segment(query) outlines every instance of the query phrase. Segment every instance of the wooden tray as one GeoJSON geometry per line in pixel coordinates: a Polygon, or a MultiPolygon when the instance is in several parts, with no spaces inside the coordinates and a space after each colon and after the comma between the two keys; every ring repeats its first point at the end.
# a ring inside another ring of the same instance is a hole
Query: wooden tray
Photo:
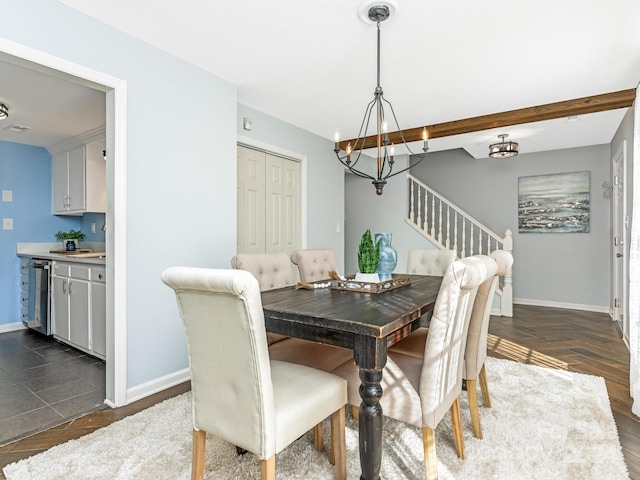
{"type": "Polygon", "coordinates": [[[71,255],[81,253],[89,253],[94,251],[91,249],[84,249],[68,250],[60,249],[58,250],[51,250],[50,253],[65,255],[71,255]]]}
{"type": "Polygon", "coordinates": [[[355,280],[355,276],[351,276],[344,280],[332,280],[331,289],[377,294],[382,293],[411,284],[411,276],[400,274],[398,275],[393,275],[392,279],[377,283],[365,282],[355,280]]]}

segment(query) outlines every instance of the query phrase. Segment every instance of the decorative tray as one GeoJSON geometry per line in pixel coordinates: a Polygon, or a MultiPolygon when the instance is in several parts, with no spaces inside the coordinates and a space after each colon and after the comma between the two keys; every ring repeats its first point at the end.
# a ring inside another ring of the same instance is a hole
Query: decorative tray
{"type": "Polygon", "coordinates": [[[411,284],[411,276],[400,274],[398,275],[393,275],[391,279],[377,283],[373,283],[360,281],[356,281],[354,276],[347,277],[346,280],[331,280],[331,288],[333,289],[358,292],[378,294],[411,284]]]}
{"type": "Polygon", "coordinates": [[[50,253],[57,254],[66,255],[70,255],[82,253],[89,253],[94,251],[91,249],[78,248],[80,249],[70,250],[66,250],[62,249],[56,250],[50,250],[50,253]]]}

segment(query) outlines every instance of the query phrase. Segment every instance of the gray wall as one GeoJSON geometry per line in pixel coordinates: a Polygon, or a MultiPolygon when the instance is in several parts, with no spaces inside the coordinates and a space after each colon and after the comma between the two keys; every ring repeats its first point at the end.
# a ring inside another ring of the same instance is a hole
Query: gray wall
{"type": "Polygon", "coordinates": [[[502,235],[507,228],[512,229],[514,240],[514,299],[527,303],[573,305],[608,311],[610,284],[609,232],[610,226],[610,199],[603,198],[601,184],[610,178],[610,145],[595,146],[519,155],[510,159],[473,159],[464,152],[454,151],[435,153],[415,168],[414,175],[467,211],[495,232],[502,235]],[[518,233],[518,177],[590,170],[591,194],[590,233],[518,233]]]}
{"type": "MultiPolygon", "coordinates": [[[[473,159],[463,149],[430,153],[424,161],[411,171],[415,176],[502,236],[507,228],[514,232],[514,298],[520,302],[608,311],[610,286],[609,236],[610,226],[610,200],[603,198],[601,184],[610,178],[610,145],[596,146],[520,155],[510,159],[473,159]],[[573,234],[518,234],[517,222],[518,177],[578,171],[591,171],[591,233],[573,234]]],[[[388,184],[383,195],[377,198],[359,178],[346,182],[347,212],[368,220],[364,222],[358,221],[356,232],[346,231],[346,247],[355,246],[365,222],[375,228],[390,228],[394,235],[393,244],[398,250],[400,260],[396,272],[403,271],[407,248],[430,248],[429,243],[401,221],[407,210],[406,179],[396,179],[397,187],[388,184]]],[[[353,268],[353,263],[347,254],[348,266],[353,268]]]]}

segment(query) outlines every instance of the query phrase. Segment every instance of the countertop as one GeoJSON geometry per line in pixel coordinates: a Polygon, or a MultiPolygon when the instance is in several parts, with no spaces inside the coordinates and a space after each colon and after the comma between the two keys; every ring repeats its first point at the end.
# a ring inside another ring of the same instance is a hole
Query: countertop
{"type": "MultiPolygon", "coordinates": [[[[82,256],[76,257],[68,254],[52,253],[50,252],[61,249],[61,242],[53,243],[17,243],[16,252],[19,257],[27,257],[59,261],[73,262],[86,264],[105,265],[106,261],[106,257],[86,257],[82,256]]],[[[88,249],[95,253],[105,252],[105,244],[100,242],[82,242],[79,248],[82,250],[88,249]]]]}

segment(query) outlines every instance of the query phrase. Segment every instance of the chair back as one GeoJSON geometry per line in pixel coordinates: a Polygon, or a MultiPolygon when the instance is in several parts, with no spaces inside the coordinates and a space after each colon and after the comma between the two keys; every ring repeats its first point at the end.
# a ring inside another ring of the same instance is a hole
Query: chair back
{"type": "Polygon", "coordinates": [[[291,262],[297,265],[301,281],[304,283],[310,283],[318,281],[325,280],[330,278],[328,272],[332,270],[337,271],[337,263],[335,253],[332,249],[304,249],[295,251],[290,255],[291,262]]]}
{"type": "Polygon", "coordinates": [[[429,249],[413,249],[408,252],[406,273],[410,274],[440,276],[444,276],[448,268],[457,258],[455,250],[429,249]]]}
{"type": "Polygon", "coordinates": [[[497,270],[495,275],[485,281],[479,286],[472,310],[467,338],[467,344],[465,354],[465,365],[463,377],[468,380],[476,380],[487,356],[487,341],[488,329],[493,299],[500,276],[504,276],[510,270],[513,263],[513,258],[510,252],[502,250],[496,250],[489,255],[493,258],[497,265],[497,270]]]}
{"type": "Polygon", "coordinates": [[[437,297],[429,327],[424,353],[424,360],[420,378],[419,391],[422,409],[423,425],[434,429],[462,391],[462,378],[467,334],[472,307],[479,285],[488,278],[494,276],[497,269],[496,262],[488,256],[480,255],[454,261],[445,274],[437,297]]]}
{"type": "Polygon", "coordinates": [[[231,261],[231,265],[233,269],[244,270],[252,273],[259,283],[260,291],[270,290],[284,287],[294,285],[291,262],[288,255],[283,252],[277,252],[273,253],[248,253],[236,254],[231,261]]]}
{"type": "Polygon", "coordinates": [[[276,437],[273,388],[262,306],[258,282],[251,273],[240,270],[225,270],[188,267],[171,267],[161,274],[162,281],[174,290],[186,333],[191,374],[193,414],[193,429],[204,430],[221,439],[267,458],[275,452],[275,441],[276,437]]]}

